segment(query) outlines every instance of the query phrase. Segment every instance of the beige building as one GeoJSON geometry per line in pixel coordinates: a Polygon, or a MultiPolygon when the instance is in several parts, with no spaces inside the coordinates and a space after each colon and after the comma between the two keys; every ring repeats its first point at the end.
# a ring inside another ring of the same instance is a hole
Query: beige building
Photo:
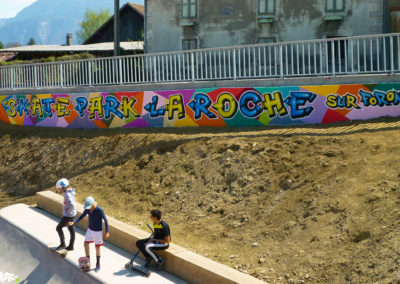
{"type": "Polygon", "coordinates": [[[145,0],[145,48],[148,53],[158,52],[237,45],[283,41],[302,40],[383,33],[400,31],[400,0],[239,0],[145,0]]]}

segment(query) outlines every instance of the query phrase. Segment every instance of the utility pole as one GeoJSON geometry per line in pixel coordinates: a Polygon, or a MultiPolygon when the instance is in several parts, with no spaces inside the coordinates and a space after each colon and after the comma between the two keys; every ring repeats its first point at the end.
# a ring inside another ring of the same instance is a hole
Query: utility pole
{"type": "Polygon", "coordinates": [[[145,12],[144,19],[144,39],[143,37],[144,45],[144,53],[147,53],[147,44],[148,46],[147,39],[147,16],[148,12],[147,7],[147,0],[144,0],[144,8],[145,12]]]}
{"type": "Polygon", "coordinates": [[[120,23],[119,6],[119,0],[114,0],[114,56],[119,56],[120,54],[120,23]]]}

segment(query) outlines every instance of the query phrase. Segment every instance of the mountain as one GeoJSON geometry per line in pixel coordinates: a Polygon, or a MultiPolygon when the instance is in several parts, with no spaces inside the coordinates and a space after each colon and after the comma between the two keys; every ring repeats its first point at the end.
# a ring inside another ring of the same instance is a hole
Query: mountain
{"type": "MultiPolygon", "coordinates": [[[[5,44],[10,43],[19,43],[25,46],[31,37],[39,44],[65,44],[66,33],[72,33],[74,37],[74,43],[77,43],[76,38],[76,31],[79,30],[79,23],[83,20],[84,14],[87,9],[91,9],[97,11],[102,8],[110,10],[110,14],[113,14],[113,9],[114,1],[110,0],[39,0],[20,11],[14,18],[6,19],[0,19],[0,41],[5,44]]],[[[120,1],[121,7],[126,1],[120,1]]]]}
{"type": "Polygon", "coordinates": [[[4,26],[6,23],[7,19],[0,19],[0,27],[4,26]]]}

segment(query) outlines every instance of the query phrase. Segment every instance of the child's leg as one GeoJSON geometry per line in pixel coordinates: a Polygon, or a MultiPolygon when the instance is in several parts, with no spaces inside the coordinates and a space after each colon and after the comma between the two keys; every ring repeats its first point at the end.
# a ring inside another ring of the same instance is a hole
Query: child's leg
{"type": "Polygon", "coordinates": [[[96,256],[99,257],[100,257],[101,253],[100,255],[100,248],[101,246],[96,245],[96,256]]]}
{"type": "Polygon", "coordinates": [[[94,242],[93,230],[92,232],[89,228],[86,233],[85,238],[84,246],[86,257],[88,257],[90,263],[90,249],[89,244],[93,242],[94,242]]]}
{"type": "Polygon", "coordinates": [[[100,268],[100,255],[101,257],[100,252],[100,248],[101,246],[96,245],[96,268],[100,268]]]}
{"type": "Polygon", "coordinates": [[[60,240],[60,245],[59,247],[65,246],[65,239],[64,234],[62,228],[66,226],[68,222],[68,218],[64,216],[63,216],[59,223],[58,224],[56,228],[56,230],[58,233],[60,240]]]}
{"type": "Polygon", "coordinates": [[[155,252],[157,250],[164,250],[168,248],[169,246],[168,244],[154,243],[148,243],[145,245],[145,249],[148,254],[153,258],[156,263],[160,262],[161,260],[155,252]]]}
{"type": "Polygon", "coordinates": [[[156,254],[155,251],[165,250],[170,246],[167,244],[154,244],[156,245],[150,248],[152,252],[156,255],[158,259],[156,263],[156,268],[161,269],[163,267],[164,263],[164,258],[161,257],[156,254]]]}
{"type": "Polygon", "coordinates": [[[100,247],[104,245],[103,240],[103,232],[101,231],[95,231],[94,234],[94,238],[96,250],[96,260],[97,258],[96,265],[96,269],[100,269],[100,247]]]}
{"type": "Polygon", "coordinates": [[[90,243],[86,242],[84,244],[85,253],[88,258],[90,258],[90,251],[89,244],[90,243]]]}
{"type": "Polygon", "coordinates": [[[136,243],[136,247],[140,250],[144,257],[148,257],[149,255],[145,249],[145,245],[147,244],[150,239],[151,238],[146,238],[148,239],[142,239],[137,241],[136,243]]]}
{"type": "MultiPolygon", "coordinates": [[[[68,248],[71,249],[73,249],[74,245],[75,238],[75,234],[74,225],[72,226],[68,226],[68,229],[70,233],[70,240],[68,248]]],[[[73,221],[73,219],[71,216],[70,221],[73,221]]]]}

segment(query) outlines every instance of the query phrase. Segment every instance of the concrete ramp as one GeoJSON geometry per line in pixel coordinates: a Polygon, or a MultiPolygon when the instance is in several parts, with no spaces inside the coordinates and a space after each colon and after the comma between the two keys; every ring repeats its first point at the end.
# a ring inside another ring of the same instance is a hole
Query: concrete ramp
{"type": "MultiPolygon", "coordinates": [[[[97,273],[93,271],[86,273],[79,270],[77,263],[78,258],[84,255],[84,232],[76,227],[75,251],[69,252],[65,259],[49,251],[48,245],[56,246],[59,242],[57,233],[55,229],[59,219],[41,210],[21,204],[17,204],[0,210],[0,282],[9,283],[41,284],[46,283],[169,283],[187,283],[163,271],[153,273],[148,279],[139,274],[123,268],[124,264],[129,260],[130,254],[108,243],[102,249],[101,265],[102,269],[97,273]]],[[[93,245],[91,249],[92,261],[94,261],[95,251],[93,245]]],[[[69,241],[69,232],[64,228],[67,242],[69,241]]]]}
{"type": "Polygon", "coordinates": [[[80,282],[91,283],[100,283],[88,274],[77,273],[77,269],[72,265],[66,261],[55,255],[50,253],[46,247],[39,241],[33,238],[23,231],[8,222],[4,219],[0,217],[0,270],[4,278],[4,282],[11,282],[12,277],[18,277],[14,282],[25,283],[76,283],[80,282]],[[8,280],[5,278],[8,273],[8,280]]]}

